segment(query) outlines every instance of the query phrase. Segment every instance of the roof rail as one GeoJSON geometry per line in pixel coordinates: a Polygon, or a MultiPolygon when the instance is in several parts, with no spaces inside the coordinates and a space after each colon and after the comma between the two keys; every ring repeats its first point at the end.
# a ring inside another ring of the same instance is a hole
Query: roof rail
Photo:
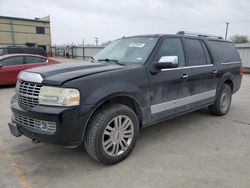
{"type": "Polygon", "coordinates": [[[223,39],[223,37],[219,36],[206,34],[202,33],[189,32],[185,31],[180,31],[176,33],[178,34],[185,35],[189,35],[203,37],[215,38],[219,39],[223,39]]]}

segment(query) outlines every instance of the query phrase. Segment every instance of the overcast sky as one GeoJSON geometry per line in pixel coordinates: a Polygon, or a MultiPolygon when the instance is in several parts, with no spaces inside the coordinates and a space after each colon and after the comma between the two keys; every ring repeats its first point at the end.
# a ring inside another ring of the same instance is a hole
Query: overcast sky
{"type": "Polygon", "coordinates": [[[229,36],[239,34],[250,35],[250,0],[122,0],[44,0],[0,0],[0,15],[7,16],[22,17],[26,18],[43,17],[49,15],[51,19],[52,39],[53,44],[81,43],[83,37],[86,43],[94,43],[94,37],[98,37],[101,42],[115,39],[124,36],[143,34],[174,33],[180,30],[185,30],[220,35],[224,37],[225,33],[225,21],[229,21],[229,36]]]}

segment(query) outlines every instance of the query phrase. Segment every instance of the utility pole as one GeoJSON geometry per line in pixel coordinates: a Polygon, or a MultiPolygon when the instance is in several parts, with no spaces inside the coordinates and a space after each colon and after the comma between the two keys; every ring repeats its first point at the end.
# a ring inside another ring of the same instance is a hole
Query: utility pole
{"type": "Polygon", "coordinates": [[[230,23],[229,22],[225,22],[226,26],[225,41],[226,40],[227,40],[228,31],[228,27],[230,23]]]}
{"type": "Polygon", "coordinates": [[[84,38],[83,41],[83,61],[85,58],[85,49],[84,44],[85,46],[84,38]]]}
{"type": "Polygon", "coordinates": [[[96,47],[98,44],[99,38],[97,37],[95,37],[95,39],[96,47]]]}

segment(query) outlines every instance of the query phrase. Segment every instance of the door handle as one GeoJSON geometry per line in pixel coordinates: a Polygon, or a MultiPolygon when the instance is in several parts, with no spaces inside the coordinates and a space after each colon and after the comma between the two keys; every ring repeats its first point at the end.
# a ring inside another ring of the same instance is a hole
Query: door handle
{"type": "Polygon", "coordinates": [[[188,74],[183,74],[182,77],[182,79],[187,79],[188,78],[188,74]]]}
{"type": "Polygon", "coordinates": [[[217,74],[217,70],[213,70],[212,73],[213,74],[217,74]]]}

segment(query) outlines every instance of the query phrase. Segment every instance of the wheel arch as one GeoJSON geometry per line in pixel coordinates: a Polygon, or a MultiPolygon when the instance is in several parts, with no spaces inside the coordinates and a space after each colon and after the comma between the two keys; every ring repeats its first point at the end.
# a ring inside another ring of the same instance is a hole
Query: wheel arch
{"type": "Polygon", "coordinates": [[[98,102],[97,103],[93,109],[92,108],[91,113],[89,116],[88,120],[86,121],[86,125],[83,132],[81,142],[83,142],[86,131],[90,124],[91,120],[94,116],[103,106],[111,104],[115,104],[117,103],[125,105],[129,107],[134,111],[138,118],[140,127],[141,129],[143,118],[143,113],[140,102],[136,99],[130,95],[126,93],[117,93],[115,94],[114,94],[107,96],[98,102]]]}
{"type": "Polygon", "coordinates": [[[234,90],[234,84],[232,80],[230,79],[228,79],[223,82],[227,84],[231,87],[232,93],[234,90]]]}
{"type": "Polygon", "coordinates": [[[233,93],[234,89],[234,75],[231,73],[225,73],[222,77],[219,85],[218,90],[220,90],[222,86],[226,83],[227,84],[231,87],[233,93]]]}

